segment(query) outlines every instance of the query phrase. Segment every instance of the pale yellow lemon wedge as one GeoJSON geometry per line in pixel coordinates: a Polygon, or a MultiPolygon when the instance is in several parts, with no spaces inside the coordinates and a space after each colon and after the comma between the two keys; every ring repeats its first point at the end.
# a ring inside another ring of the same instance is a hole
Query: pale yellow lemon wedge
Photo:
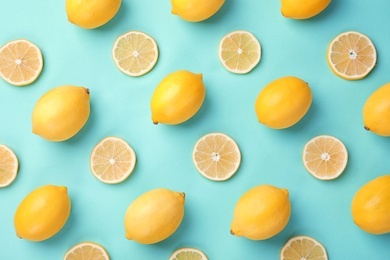
{"type": "Polygon", "coordinates": [[[169,260],[208,260],[207,256],[200,250],[195,248],[179,248],[181,249],[177,249],[170,257],[169,260]]]}
{"type": "Polygon", "coordinates": [[[11,149],[4,145],[0,144],[0,188],[5,187],[11,184],[15,179],[17,175],[18,169],[18,159],[15,154],[11,149]]]}
{"type": "Polygon", "coordinates": [[[281,250],[280,256],[280,260],[328,260],[327,252],[322,244],[313,238],[306,236],[297,236],[288,240],[281,250]]]}
{"type": "Polygon", "coordinates": [[[74,246],[67,251],[63,259],[64,260],[82,260],[86,259],[97,260],[110,260],[110,258],[105,248],[98,244],[91,242],[83,242],[74,246]]]}

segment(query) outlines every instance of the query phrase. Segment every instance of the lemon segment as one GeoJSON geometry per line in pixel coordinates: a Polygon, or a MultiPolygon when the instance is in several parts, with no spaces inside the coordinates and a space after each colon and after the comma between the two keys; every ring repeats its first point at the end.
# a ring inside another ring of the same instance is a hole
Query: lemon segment
{"type": "Polygon", "coordinates": [[[207,19],[214,15],[224,4],[225,0],[171,0],[172,8],[171,13],[178,16],[184,20],[191,22],[199,22],[207,19]]]}
{"type": "Polygon", "coordinates": [[[179,248],[181,249],[177,249],[170,257],[169,260],[208,260],[207,256],[201,250],[194,248],[179,248]]]}
{"type": "Polygon", "coordinates": [[[295,236],[287,241],[285,245],[282,247],[280,255],[280,260],[303,260],[301,259],[310,260],[328,260],[327,252],[323,245],[312,237],[304,236],[295,236]]]}
{"type": "Polygon", "coordinates": [[[64,260],[79,260],[83,259],[100,260],[110,260],[110,258],[107,252],[104,247],[96,243],[90,242],[83,242],[74,246],[67,251],[63,259],[64,260]]]}
{"type": "Polygon", "coordinates": [[[327,7],[331,2],[331,0],[312,0],[308,1],[306,0],[281,0],[281,12],[283,16],[287,18],[300,19],[308,19],[317,15],[327,8],[327,7]]]}
{"type": "Polygon", "coordinates": [[[18,163],[18,159],[14,152],[11,149],[4,145],[0,144],[0,188],[6,187],[7,186],[11,184],[15,179],[17,175],[19,165],[18,163]]]}

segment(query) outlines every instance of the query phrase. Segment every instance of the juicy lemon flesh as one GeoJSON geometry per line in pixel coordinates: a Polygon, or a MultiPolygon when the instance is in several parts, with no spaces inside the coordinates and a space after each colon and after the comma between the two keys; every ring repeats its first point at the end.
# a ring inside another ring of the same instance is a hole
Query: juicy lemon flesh
{"type": "Polygon", "coordinates": [[[197,249],[193,248],[183,248],[176,250],[169,259],[170,260],[208,260],[208,259],[205,254],[201,251],[197,249]]]}
{"type": "Polygon", "coordinates": [[[281,12],[284,17],[296,19],[307,19],[315,16],[322,12],[330,4],[331,0],[309,0],[311,1],[303,0],[281,0],[281,12]]]}
{"type": "Polygon", "coordinates": [[[16,156],[13,151],[4,145],[0,145],[0,188],[5,187],[12,183],[12,182],[16,177],[18,169],[18,160],[16,156]]]}
{"type": "Polygon", "coordinates": [[[357,80],[366,76],[372,69],[375,65],[376,61],[376,51],[371,41],[366,37],[358,33],[350,32],[337,37],[337,41],[333,41],[329,47],[328,54],[328,62],[333,72],[341,78],[349,80],[357,80]]]}
{"type": "Polygon", "coordinates": [[[90,112],[90,99],[89,90],[83,87],[69,86],[62,86],[51,89],[47,92],[37,101],[32,114],[32,132],[48,140],[57,142],[66,140],[72,137],[78,133],[88,120],[90,112]]]}
{"type": "Polygon", "coordinates": [[[300,260],[304,259],[311,260],[309,259],[318,260],[328,260],[327,255],[325,250],[322,245],[310,238],[299,238],[295,239],[283,250],[281,260],[300,260]]]}
{"type": "Polygon", "coordinates": [[[58,233],[65,224],[70,214],[71,206],[71,202],[67,192],[67,188],[63,186],[45,185],[33,191],[25,197],[25,199],[21,202],[16,211],[14,218],[14,223],[17,236],[24,239],[32,241],[40,241],[48,239],[58,233]]]}
{"type": "Polygon", "coordinates": [[[207,19],[214,15],[224,4],[225,0],[171,0],[172,8],[172,14],[178,15],[180,17],[184,20],[191,22],[199,22],[207,19]]]}
{"type": "Polygon", "coordinates": [[[385,234],[390,232],[390,183],[390,175],[384,175],[370,181],[361,187],[356,193],[352,201],[352,215],[356,225],[363,230],[371,234],[385,234]]]}
{"type": "Polygon", "coordinates": [[[180,70],[172,73],[165,77],[157,87],[154,92],[151,101],[152,121],[156,124],[160,123],[169,124],[179,124],[188,120],[196,114],[202,105],[206,94],[206,90],[202,80],[202,75],[183,70],[180,70]]]}
{"type": "Polygon", "coordinates": [[[103,260],[109,260],[110,258],[107,253],[105,249],[101,246],[95,243],[89,242],[83,242],[71,248],[66,254],[64,258],[64,260],[77,260],[84,259],[103,260]]]}
{"type": "Polygon", "coordinates": [[[161,241],[172,235],[178,228],[184,216],[184,201],[185,203],[184,193],[176,192],[166,189],[161,188],[149,191],[143,194],[132,202],[126,211],[124,223],[126,234],[126,238],[132,240],[136,241],[142,244],[153,244],[161,241]]]}
{"type": "Polygon", "coordinates": [[[363,108],[363,118],[365,129],[382,136],[390,136],[390,83],[387,83],[375,91],[367,100],[363,108]]]}
{"type": "Polygon", "coordinates": [[[266,86],[259,94],[256,100],[255,109],[259,122],[271,128],[278,129],[282,129],[290,127],[299,122],[308,111],[312,102],[312,93],[308,84],[304,81],[296,77],[288,76],[275,80],[266,86]]]}
{"type": "Polygon", "coordinates": [[[101,26],[105,24],[111,20],[115,16],[119,9],[121,5],[121,0],[66,0],[66,11],[69,21],[74,24],[82,28],[89,29],[93,29],[101,26]]]}
{"type": "Polygon", "coordinates": [[[231,232],[233,235],[242,236],[252,240],[264,240],[273,237],[283,230],[288,223],[291,212],[291,206],[287,190],[278,188],[270,185],[260,185],[246,192],[239,200],[235,206],[233,220],[231,226],[231,232]]]}

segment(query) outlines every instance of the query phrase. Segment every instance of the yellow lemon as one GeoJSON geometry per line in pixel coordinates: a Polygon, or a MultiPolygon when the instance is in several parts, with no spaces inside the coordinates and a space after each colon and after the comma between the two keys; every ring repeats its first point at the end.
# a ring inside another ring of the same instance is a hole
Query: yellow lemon
{"type": "Polygon", "coordinates": [[[320,13],[321,12],[330,4],[331,0],[281,0],[281,11],[282,15],[288,18],[299,19],[307,19],[312,17],[320,13]]]}
{"type": "Polygon", "coordinates": [[[231,224],[231,234],[238,236],[242,236],[254,240],[264,240],[274,236],[283,230],[288,223],[291,211],[291,206],[287,190],[283,188],[279,188],[271,185],[261,185],[253,188],[246,192],[239,200],[235,206],[233,220],[231,224]]]}
{"type": "Polygon", "coordinates": [[[184,20],[191,22],[197,22],[205,20],[209,18],[215,14],[221,8],[225,1],[226,0],[171,0],[172,8],[172,14],[178,15],[180,17],[184,20]]]}
{"type": "Polygon", "coordinates": [[[373,132],[379,135],[384,136],[390,136],[390,83],[387,83],[375,91],[367,100],[364,106],[363,111],[363,117],[365,129],[373,132]]]}
{"type": "Polygon", "coordinates": [[[80,27],[87,29],[91,29],[96,28],[105,24],[111,20],[115,16],[119,9],[121,5],[121,0],[66,0],[66,11],[69,21],[74,24],[80,27]]]}
{"type": "Polygon", "coordinates": [[[151,107],[153,123],[175,124],[179,124],[186,121],[196,114],[200,108],[204,100],[206,92],[202,79],[202,74],[195,74],[191,72],[183,70],[181,70],[170,74],[162,80],[155,90],[151,100],[151,107]]]}
{"type": "Polygon", "coordinates": [[[159,188],[146,192],[133,201],[128,208],[125,215],[124,223],[127,239],[136,241],[143,244],[151,244],[159,242],[171,236],[178,228],[184,216],[184,212],[185,194],[181,192],[177,192],[162,188],[159,188]]]}
{"type": "Polygon", "coordinates": [[[89,90],[83,87],[69,86],[61,86],[50,90],[43,95],[38,101],[35,106],[32,115],[32,132],[50,141],[63,141],[68,139],[75,135],[85,124],[87,122],[90,112],[90,97],[89,90]]]}
{"type": "Polygon", "coordinates": [[[67,188],[63,186],[45,185],[33,191],[27,195],[17,208],[14,218],[14,224],[17,236],[24,239],[32,241],[40,241],[48,239],[58,233],[65,224],[70,214],[71,208],[71,202],[67,192],[67,188]]]}
{"type": "Polygon", "coordinates": [[[297,123],[308,111],[312,102],[312,93],[308,84],[304,81],[296,77],[288,76],[276,80],[267,85],[259,94],[256,100],[255,109],[259,122],[271,128],[280,129],[287,128],[297,123]]]}
{"type": "Polygon", "coordinates": [[[370,181],[358,190],[352,201],[352,214],[355,224],[363,230],[372,234],[384,234],[390,232],[390,174],[382,176],[370,181]]]}

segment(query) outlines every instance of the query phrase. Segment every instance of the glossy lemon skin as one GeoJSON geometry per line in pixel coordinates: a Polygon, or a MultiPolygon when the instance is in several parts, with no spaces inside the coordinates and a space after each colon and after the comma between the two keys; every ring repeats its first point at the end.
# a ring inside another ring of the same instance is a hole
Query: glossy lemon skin
{"type": "Polygon", "coordinates": [[[151,101],[152,122],[156,124],[160,123],[167,124],[179,124],[185,122],[196,114],[202,105],[205,97],[206,91],[201,74],[195,74],[191,72],[182,70],[173,73],[164,78],[154,91],[151,101]]]}
{"type": "Polygon", "coordinates": [[[34,241],[40,241],[45,240],[53,236],[60,231],[65,224],[70,214],[71,208],[71,202],[67,192],[67,188],[63,186],[45,185],[33,191],[25,197],[18,207],[14,217],[14,224],[17,236],[23,239],[34,241]]]}
{"type": "Polygon", "coordinates": [[[367,100],[363,108],[363,118],[365,129],[382,136],[390,136],[390,83],[387,83],[375,91],[367,100]]]}
{"type": "Polygon", "coordinates": [[[153,244],[161,241],[172,235],[178,228],[184,216],[184,209],[185,197],[184,193],[172,191],[164,188],[159,188],[146,192],[134,200],[127,209],[124,220],[125,231],[127,239],[136,241],[142,244],[153,244]]]}
{"type": "Polygon", "coordinates": [[[63,141],[72,137],[79,132],[88,120],[90,113],[90,97],[89,90],[83,87],[69,86],[61,86],[52,89],[47,92],[37,101],[32,114],[32,132],[50,141],[63,141]]]}
{"type": "Polygon", "coordinates": [[[322,12],[330,4],[331,0],[281,0],[281,12],[283,16],[287,18],[300,19],[307,19],[315,16],[322,12]]]}
{"type": "Polygon", "coordinates": [[[306,114],[310,107],[312,102],[312,93],[308,84],[304,81],[296,77],[288,76],[276,80],[267,85],[259,94],[255,103],[255,109],[259,122],[271,128],[278,129],[288,128],[297,123],[306,114]]]}
{"type": "Polygon", "coordinates": [[[291,212],[291,204],[288,196],[289,194],[287,190],[283,188],[279,188],[271,185],[261,185],[253,188],[246,192],[239,200],[235,206],[233,220],[231,224],[231,234],[238,236],[243,236],[252,240],[264,240],[273,237],[283,230],[288,223],[291,212]]]}
{"type": "Polygon", "coordinates": [[[172,14],[178,15],[180,17],[184,20],[191,22],[199,22],[207,19],[214,15],[224,4],[225,0],[171,0],[172,8],[172,14]]]}
{"type": "Polygon", "coordinates": [[[352,201],[352,213],[353,219],[356,225],[363,230],[371,234],[384,234],[390,232],[390,174],[381,176],[368,182],[357,191],[352,201]]]}
{"type": "Polygon", "coordinates": [[[82,28],[89,29],[93,29],[101,26],[105,24],[109,21],[115,16],[119,9],[121,5],[122,0],[66,0],[65,6],[67,15],[70,22],[82,28]]]}

